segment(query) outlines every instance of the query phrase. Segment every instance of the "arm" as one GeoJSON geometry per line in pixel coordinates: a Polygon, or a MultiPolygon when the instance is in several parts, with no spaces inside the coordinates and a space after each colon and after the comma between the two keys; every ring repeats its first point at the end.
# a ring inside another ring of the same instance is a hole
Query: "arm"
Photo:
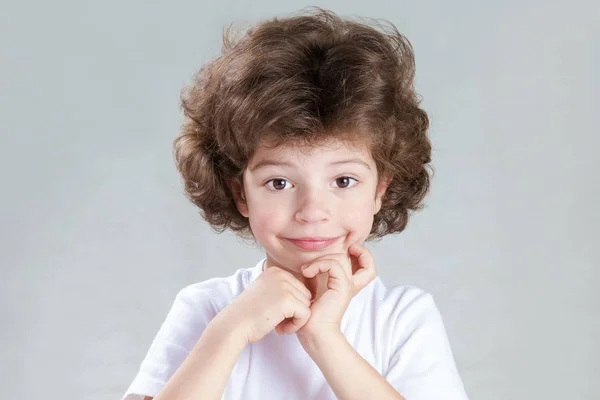
{"type": "Polygon", "coordinates": [[[381,400],[405,400],[384,377],[377,372],[373,367],[356,352],[340,331],[331,331],[314,337],[309,341],[303,343],[304,348],[320,369],[336,396],[340,400],[361,400],[369,398],[381,400]]]}
{"type": "Polygon", "coordinates": [[[348,253],[337,253],[321,257],[302,268],[302,274],[309,279],[321,273],[327,273],[327,289],[314,302],[311,307],[311,318],[297,333],[298,338],[304,349],[320,369],[338,400],[358,400],[367,399],[390,400],[405,400],[386,379],[355,351],[341,331],[341,322],[352,297],[366,286],[376,277],[375,264],[371,252],[359,243],[355,243],[348,248],[348,253]]]}
{"type": "Polygon", "coordinates": [[[181,292],[152,344],[136,378],[126,393],[124,400],[151,395],[157,400],[220,399],[233,369],[246,345],[257,341],[274,329],[280,334],[284,332],[293,333],[289,328],[303,325],[310,315],[310,291],[291,274],[279,268],[273,267],[263,273],[229,304],[215,315],[207,294],[199,295],[197,288],[181,292]]]}
{"type": "Polygon", "coordinates": [[[465,389],[455,363],[453,354],[441,315],[432,296],[419,289],[413,289],[400,296],[395,309],[399,310],[391,329],[393,335],[391,341],[395,348],[391,349],[391,354],[388,367],[383,376],[408,399],[427,399],[464,400],[468,399],[465,389]]]}
{"type": "Polygon", "coordinates": [[[236,329],[225,322],[227,318],[222,311],[213,319],[207,327],[189,355],[154,400],[202,399],[213,400],[221,399],[225,386],[238,359],[246,344],[244,336],[236,329]]]}

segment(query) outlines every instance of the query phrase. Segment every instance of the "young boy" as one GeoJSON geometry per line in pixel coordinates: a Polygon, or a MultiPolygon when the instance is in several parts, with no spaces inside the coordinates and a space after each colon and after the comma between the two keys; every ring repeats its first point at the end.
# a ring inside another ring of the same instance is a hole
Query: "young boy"
{"type": "Polygon", "coordinates": [[[430,143],[427,135],[428,117],[420,107],[413,88],[414,58],[410,44],[394,27],[386,33],[317,7],[312,14],[264,21],[248,31],[235,45],[225,35],[223,55],[204,66],[181,95],[185,119],[180,136],[175,141],[175,157],[184,181],[186,196],[201,209],[203,217],[219,232],[229,228],[243,237],[253,238],[264,248],[266,257],[254,266],[242,268],[229,277],[215,278],[185,287],[178,295],[123,399],[319,399],[362,400],[366,399],[463,400],[467,398],[452,355],[442,319],[431,295],[413,286],[385,286],[377,275],[375,259],[363,242],[405,230],[409,210],[419,209],[429,186],[430,143]]]}

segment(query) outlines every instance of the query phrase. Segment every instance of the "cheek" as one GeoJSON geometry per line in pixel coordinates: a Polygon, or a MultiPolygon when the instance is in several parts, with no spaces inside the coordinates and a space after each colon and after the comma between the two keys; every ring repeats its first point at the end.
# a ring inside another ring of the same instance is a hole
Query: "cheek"
{"type": "Polygon", "coordinates": [[[343,214],[343,222],[352,237],[350,241],[358,241],[363,242],[368,236],[371,230],[374,218],[373,213],[373,203],[363,202],[352,204],[352,207],[346,208],[343,214]]]}
{"type": "Polygon", "coordinates": [[[250,204],[249,211],[249,223],[254,234],[257,239],[261,238],[269,234],[280,232],[285,225],[285,209],[280,205],[263,203],[263,206],[250,204]]]}

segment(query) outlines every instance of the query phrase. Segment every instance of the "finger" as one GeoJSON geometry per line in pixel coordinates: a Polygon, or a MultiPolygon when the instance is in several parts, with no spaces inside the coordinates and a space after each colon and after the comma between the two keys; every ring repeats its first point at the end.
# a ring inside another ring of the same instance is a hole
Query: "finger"
{"type": "Polygon", "coordinates": [[[349,253],[356,258],[359,268],[357,272],[353,276],[354,285],[357,290],[361,290],[373,280],[376,276],[375,262],[372,253],[365,247],[357,243],[356,243],[348,248],[349,253]]]}
{"type": "Polygon", "coordinates": [[[310,306],[311,302],[312,295],[310,291],[303,285],[300,283],[301,287],[303,288],[299,288],[298,286],[291,283],[287,283],[286,285],[288,290],[300,301],[307,305],[305,306],[310,306]]]}
{"type": "Polygon", "coordinates": [[[327,259],[329,260],[321,260],[310,264],[301,271],[303,275],[308,278],[312,278],[321,273],[328,273],[328,277],[327,288],[339,291],[349,287],[350,283],[349,278],[342,266],[337,260],[327,259]]]}
{"type": "Polygon", "coordinates": [[[310,290],[297,278],[294,275],[287,271],[285,271],[286,273],[285,275],[286,279],[284,279],[288,282],[299,291],[306,297],[310,300],[312,298],[312,294],[310,290]]]}
{"type": "Polygon", "coordinates": [[[310,308],[311,304],[311,300],[305,296],[304,292],[301,291],[292,285],[288,283],[286,290],[290,290],[287,295],[291,295],[292,297],[291,305],[288,305],[284,312],[285,317],[275,328],[277,333],[281,334],[284,333],[285,328],[288,323],[292,322],[294,317],[293,310],[300,308],[310,308]]]}
{"type": "Polygon", "coordinates": [[[343,268],[349,278],[352,276],[352,263],[350,258],[348,252],[344,253],[333,253],[327,254],[316,259],[311,262],[330,260],[339,262],[343,268]]]}
{"type": "Polygon", "coordinates": [[[310,317],[311,313],[310,308],[304,306],[304,304],[299,303],[293,308],[292,313],[288,315],[289,319],[283,325],[283,333],[290,334],[295,332],[302,328],[308,321],[310,317]]]}

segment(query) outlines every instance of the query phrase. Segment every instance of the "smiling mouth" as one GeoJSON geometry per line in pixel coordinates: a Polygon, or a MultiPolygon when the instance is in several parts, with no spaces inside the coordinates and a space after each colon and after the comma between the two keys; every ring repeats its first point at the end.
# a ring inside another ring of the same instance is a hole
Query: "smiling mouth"
{"type": "Polygon", "coordinates": [[[302,238],[298,239],[284,238],[295,246],[303,250],[320,250],[324,249],[328,247],[334,243],[340,238],[336,237],[337,238],[302,238]]]}

